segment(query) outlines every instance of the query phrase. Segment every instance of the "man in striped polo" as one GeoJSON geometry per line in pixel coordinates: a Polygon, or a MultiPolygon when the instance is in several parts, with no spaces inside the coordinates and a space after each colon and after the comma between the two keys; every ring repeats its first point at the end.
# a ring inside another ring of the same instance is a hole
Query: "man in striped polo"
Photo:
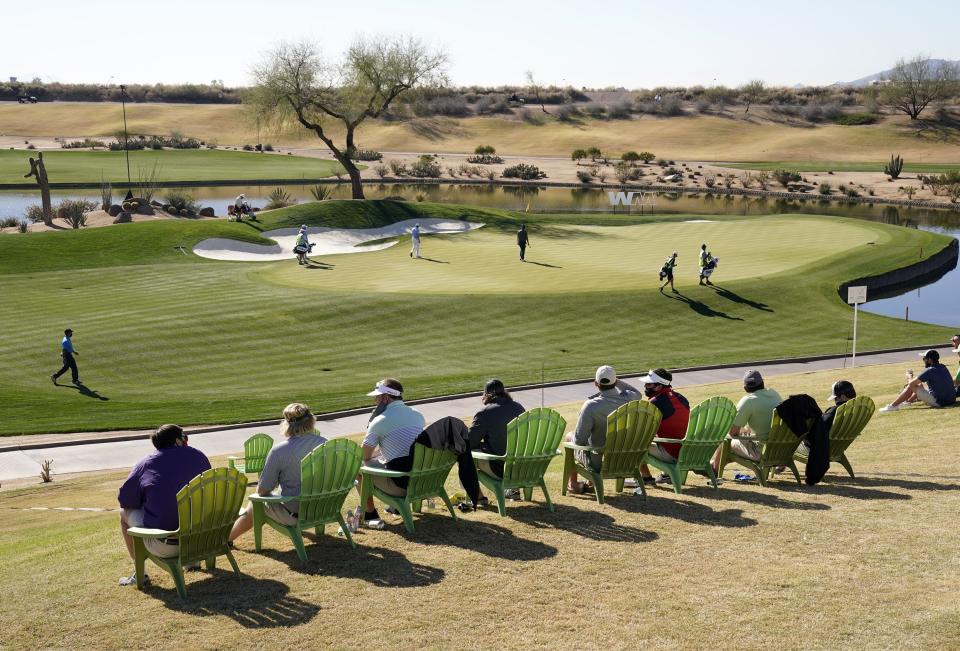
{"type": "MultiPolygon", "coordinates": [[[[406,405],[403,400],[403,387],[397,379],[385,378],[377,383],[373,391],[366,395],[376,398],[376,407],[367,426],[367,432],[362,444],[364,465],[400,471],[408,471],[412,468],[411,447],[425,427],[425,417],[417,410],[406,405]]],[[[401,496],[406,494],[407,478],[374,477],[373,484],[387,494],[401,496]]],[[[363,524],[371,528],[382,529],[384,524],[375,507],[372,496],[364,506],[363,524]]]]}

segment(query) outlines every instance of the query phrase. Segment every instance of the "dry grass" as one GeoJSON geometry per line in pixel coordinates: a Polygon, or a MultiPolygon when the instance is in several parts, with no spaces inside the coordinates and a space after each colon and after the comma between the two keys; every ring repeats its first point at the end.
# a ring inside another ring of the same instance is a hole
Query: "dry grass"
{"type": "MultiPolygon", "coordinates": [[[[835,465],[824,484],[804,489],[783,481],[768,489],[728,481],[717,493],[695,479],[680,496],[658,488],[646,502],[626,493],[601,508],[588,498],[560,497],[558,463],[547,478],[558,507],[553,515],[539,504],[510,503],[507,519],[488,512],[466,515],[455,524],[446,513],[421,515],[416,535],[406,536],[395,518],[386,531],[360,533],[357,552],[331,534],[308,547],[311,563],[302,568],[288,542],[268,532],[265,554],[253,554],[251,538],[240,539],[238,561],[246,577],[238,581],[225,572],[188,575],[188,603],[179,603],[169,578],[152,566],[155,586],[144,593],[116,587],[116,578],[129,569],[116,529],[116,514],[13,510],[39,506],[113,506],[122,473],[107,473],[1,493],[0,571],[6,597],[0,623],[9,647],[113,648],[134,645],[207,648],[277,646],[413,648],[758,648],[956,648],[960,641],[958,535],[954,517],[960,504],[956,412],[915,408],[887,415],[878,414],[849,454],[859,478],[846,479],[835,465]]],[[[906,364],[843,372],[879,403],[894,395],[906,364]]],[[[838,372],[777,377],[768,383],[783,393],[809,392],[822,399],[838,372]]],[[[684,390],[693,401],[718,393],[736,397],[739,388],[730,383],[684,390]]],[[[568,404],[562,411],[571,420],[578,406],[568,404]]]]}
{"type": "MultiPolygon", "coordinates": [[[[573,149],[594,146],[618,156],[622,151],[647,149],[663,157],[688,160],[747,161],[875,162],[888,160],[892,152],[902,154],[910,163],[937,162],[955,163],[958,134],[949,128],[920,131],[899,116],[888,117],[881,124],[856,127],[832,125],[798,127],[754,118],[703,116],[656,118],[648,116],[626,121],[585,120],[571,124],[550,120],[538,126],[514,118],[478,117],[459,119],[436,117],[402,122],[370,122],[361,127],[359,138],[364,147],[387,151],[470,152],[480,143],[493,145],[503,154],[568,157],[573,149]]],[[[128,111],[129,128],[133,133],[166,134],[175,129],[187,135],[223,144],[237,145],[256,142],[257,130],[240,105],[135,104],[128,111]]],[[[114,135],[122,121],[118,104],[57,102],[26,106],[0,105],[0,122],[6,135],[83,137],[114,135]]],[[[302,130],[284,134],[261,135],[261,141],[288,146],[320,147],[320,142],[302,130]]]]}

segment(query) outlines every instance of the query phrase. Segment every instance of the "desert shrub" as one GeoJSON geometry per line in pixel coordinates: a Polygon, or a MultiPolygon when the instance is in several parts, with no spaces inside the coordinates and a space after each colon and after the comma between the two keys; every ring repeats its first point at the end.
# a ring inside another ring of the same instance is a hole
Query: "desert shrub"
{"type": "MultiPolygon", "coordinates": [[[[274,147],[269,143],[268,143],[263,147],[264,151],[270,152],[274,152],[274,147]]],[[[380,158],[376,159],[379,160],[379,159],[380,158]]]]}
{"type": "Polygon", "coordinates": [[[479,145],[474,149],[474,154],[479,155],[488,155],[495,154],[496,150],[493,146],[489,145],[479,145]]]}
{"type": "Polygon", "coordinates": [[[801,107],[789,104],[781,104],[776,102],[772,102],[769,107],[771,112],[779,115],[783,115],[791,117],[798,117],[801,113],[801,107]]]}
{"type": "Polygon", "coordinates": [[[609,119],[626,119],[630,118],[632,111],[632,104],[627,100],[622,100],[607,107],[607,115],[609,119]]]}
{"type": "Polygon", "coordinates": [[[641,158],[639,153],[633,150],[625,152],[621,155],[621,160],[626,162],[633,163],[640,160],[641,158]]]}
{"type": "Polygon", "coordinates": [[[838,190],[841,194],[845,194],[847,190],[847,186],[844,184],[839,184],[838,186],[838,190]]]}
{"type": "Polygon", "coordinates": [[[586,111],[589,116],[594,119],[604,119],[607,115],[607,111],[606,107],[598,105],[592,105],[587,108],[586,111]]]}
{"type": "Polygon", "coordinates": [[[458,172],[456,168],[450,167],[446,167],[446,171],[451,178],[455,178],[457,176],[458,172]]]}
{"type": "Polygon", "coordinates": [[[823,105],[823,118],[830,121],[835,121],[843,115],[840,105],[833,103],[823,105]]]}
{"type": "Polygon", "coordinates": [[[874,124],[878,121],[878,116],[871,113],[858,112],[856,113],[842,114],[834,119],[834,122],[839,125],[848,126],[854,126],[874,124]]]}
{"type": "Polygon", "coordinates": [[[704,183],[706,187],[711,188],[715,186],[716,180],[716,175],[710,172],[704,173],[704,183]]]}
{"type": "Polygon", "coordinates": [[[847,197],[855,198],[860,196],[859,192],[856,189],[852,188],[848,188],[845,193],[847,197]]]}
{"type": "Polygon", "coordinates": [[[94,202],[86,200],[75,200],[65,199],[58,204],[55,210],[56,217],[63,220],[75,230],[86,224],[86,217],[84,213],[93,210],[97,207],[94,202]]]}
{"type": "Polygon", "coordinates": [[[379,164],[374,167],[374,170],[381,179],[386,177],[390,171],[389,166],[384,164],[379,164]]]}
{"type": "Polygon", "coordinates": [[[575,161],[579,164],[579,162],[589,156],[588,152],[584,149],[575,149],[571,155],[571,159],[575,161]]]}
{"type": "Polygon", "coordinates": [[[425,195],[421,193],[418,193],[415,198],[417,202],[423,202],[425,199],[425,195]]]}
{"type": "Polygon", "coordinates": [[[902,186],[898,188],[898,191],[906,196],[908,200],[912,200],[914,195],[916,192],[916,188],[913,186],[902,186]]]}
{"type": "Polygon", "coordinates": [[[296,204],[296,200],[291,197],[287,191],[280,187],[276,187],[268,196],[268,202],[265,207],[268,210],[283,208],[289,206],[296,204]]]}
{"type": "Polygon", "coordinates": [[[19,220],[17,224],[17,231],[20,233],[26,233],[28,230],[28,222],[25,220],[19,220]]]}
{"type": "Polygon", "coordinates": [[[685,114],[682,107],[681,99],[675,95],[664,97],[659,104],[658,113],[665,116],[677,116],[685,114]]]}
{"type": "Polygon", "coordinates": [[[101,198],[101,208],[106,211],[112,204],[112,185],[108,182],[103,181],[100,186],[101,198]]]}
{"type": "Polygon", "coordinates": [[[773,178],[785,188],[790,182],[799,182],[802,178],[800,174],[794,171],[784,170],[778,170],[773,171],[773,178]]]}
{"type": "Polygon", "coordinates": [[[427,155],[423,155],[411,166],[410,175],[419,178],[439,178],[442,173],[440,165],[433,160],[432,156],[427,155]]]}
{"type": "Polygon", "coordinates": [[[585,150],[586,155],[590,157],[594,161],[602,156],[602,153],[600,149],[596,147],[591,147],[585,150]]]}
{"type": "Polygon", "coordinates": [[[818,189],[820,195],[827,195],[831,194],[832,189],[830,184],[826,182],[821,182],[818,189]]]}
{"type": "Polygon", "coordinates": [[[44,221],[44,216],[42,206],[34,204],[27,207],[25,212],[25,216],[31,223],[39,223],[44,221]]]}
{"type": "Polygon", "coordinates": [[[183,210],[190,211],[198,211],[198,205],[195,201],[192,195],[180,190],[175,189],[169,191],[165,197],[165,202],[174,209],[178,213],[183,210]]]}
{"type": "Polygon", "coordinates": [[[216,150],[218,147],[216,143],[210,142],[211,143],[207,143],[206,148],[209,150],[216,150]]]}
{"type": "Polygon", "coordinates": [[[70,149],[75,148],[104,148],[107,146],[103,141],[86,138],[83,140],[76,140],[68,142],[63,141],[60,143],[62,148],[70,149]]]}
{"type": "Polygon", "coordinates": [[[108,148],[112,151],[125,151],[123,150],[132,151],[143,150],[146,146],[146,142],[139,139],[129,139],[125,149],[123,140],[121,139],[109,143],[108,148]]]}
{"type": "Polygon", "coordinates": [[[502,157],[494,154],[477,154],[467,158],[468,163],[481,164],[499,164],[503,163],[502,157]]]}
{"type": "Polygon", "coordinates": [[[163,144],[160,140],[156,140],[156,139],[151,141],[149,145],[152,150],[162,150],[163,148],[163,144]]]}
{"type": "Polygon", "coordinates": [[[695,104],[695,108],[697,112],[702,114],[711,112],[713,107],[710,101],[704,99],[700,99],[695,104]]]}
{"type": "Polygon", "coordinates": [[[660,167],[664,167],[668,165],[668,161],[667,160],[663,158],[659,158],[658,160],[657,158],[656,164],[660,166],[660,167]]]}
{"type": "Polygon", "coordinates": [[[448,97],[438,97],[431,100],[427,103],[427,111],[423,116],[434,115],[439,115],[453,117],[461,117],[469,115],[470,111],[464,98],[460,96],[452,96],[448,97]]]}
{"type": "Polygon", "coordinates": [[[310,190],[311,194],[316,201],[322,201],[328,199],[332,193],[332,189],[327,186],[321,185],[315,185],[310,190]]]}
{"type": "Polygon", "coordinates": [[[479,98],[475,105],[476,114],[493,114],[510,112],[509,104],[504,96],[496,96],[486,95],[479,98]]]}
{"type": "Polygon", "coordinates": [[[406,164],[400,160],[393,159],[388,162],[390,168],[394,175],[400,176],[407,174],[408,170],[406,164]]]}
{"type": "Polygon", "coordinates": [[[374,150],[352,149],[349,153],[349,159],[356,161],[381,161],[383,154],[374,150]]]}
{"type": "Polygon", "coordinates": [[[540,170],[537,166],[525,163],[521,163],[505,168],[502,173],[502,178],[518,178],[524,180],[533,180],[545,178],[546,174],[540,170]]]}
{"type": "Polygon", "coordinates": [[[253,151],[254,149],[254,147],[252,145],[248,144],[244,144],[242,148],[244,152],[245,151],[253,151]]]}
{"type": "Polygon", "coordinates": [[[580,111],[577,107],[567,104],[562,105],[556,110],[555,115],[560,121],[569,122],[574,120],[580,116],[580,111]]]}
{"type": "Polygon", "coordinates": [[[4,228],[13,227],[17,226],[20,222],[19,218],[13,217],[7,217],[5,218],[0,218],[0,228],[4,228]]]}
{"type": "Polygon", "coordinates": [[[823,108],[818,104],[809,104],[802,109],[802,118],[813,123],[819,121],[823,118],[823,108]]]}
{"type": "Polygon", "coordinates": [[[657,157],[654,154],[648,151],[641,151],[638,155],[640,159],[643,163],[648,164],[657,157]]]}

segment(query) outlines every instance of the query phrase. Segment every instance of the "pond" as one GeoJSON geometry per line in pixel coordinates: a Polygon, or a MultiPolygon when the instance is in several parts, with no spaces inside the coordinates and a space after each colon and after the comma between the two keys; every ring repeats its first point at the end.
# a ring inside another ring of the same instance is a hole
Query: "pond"
{"type": "MultiPolygon", "coordinates": [[[[770,199],[759,197],[697,195],[659,193],[644,200],[654,203],[643,208],[645,212],[664,214],[776,214],[789,213],[844,216],[933,231],[960,238],[960,213],[951,211],[864,204],[840,204],[809,200],[770,199]]],[[[467,204],[485,207],[542,212],[611,212],[607,190],[588,188],[525,187],[458,184],[365,184],[366,198],[402,197],[408,200],[467,204]]],[[[895,296],[869,301],[862,309],[889,316],[960,327],[960,269],[955,268],[930,284],[895,296]]],[[[264,207],[268,196],[277,186],[245,186],[178,188],[192,195],[201,205],[213,207],[218,215],[224,214],[237,195],[243,192],[251,206],[264,207]]],[[[38,193],[26,191],[0,191],[0,217],[22,217],[29,205],[40,203],[38,193]]],[[[100,203],[99,190],[56,190],[52,193],[54,202],[64,198],[83,198],[100,203]]],[[[297,202],[312,201],[311,186],[289,185],[281,187],[297,202]]],[[[326,184],[333,198],[350,198],[350,184],[326,184]]],[[[156,196],[160,201],[169,190],[160,188],[156,196]]]]}

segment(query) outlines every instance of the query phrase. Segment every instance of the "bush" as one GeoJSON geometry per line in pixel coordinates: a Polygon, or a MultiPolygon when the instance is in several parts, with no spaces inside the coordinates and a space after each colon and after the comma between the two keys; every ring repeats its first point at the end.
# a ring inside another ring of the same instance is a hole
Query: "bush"
{"type": "Polygon", "coordinates": [[[296,200],[291,197],[287,191],[280,187],[276,187],[268,196],[268,202],[264,209],[270,210],[282,208],[296,204],[296,200]]]}
{"type": "Polygon", "coordinates": [[[112,151],[136,151],[145,149],[146,145],[145,140],[135,139],[128,139],[127,146],[125,149],[123,139],[109,143],[108,148],[112,151]]]}
{"type": "Polygon", "coordinates": [[[441,97],[435,98],[429,101],[428,106],[429,115],[438,115],[454,117],[463,117],[469,115],[470,111],[464,98],[460,96],[453,96],[451,97],[441,97]]]}
{"type": "Polygon", "coordinates": [[[163,149],[163,145],[161,141],[156,139],[152,141],[151,141],[150,145],[151,149],[156,150],[161,150],[163,149]]]}
{"type": "Polygon", "coordinates": [[[596,119],[601,119],[605,118],[607,114],[607,110],[605,106],[596,105],[592,105],[586,109],[587,113],[591,118],[596,119]]]}
{"type": "Polygon", "coordinates": [[[254,149],[254,147],[252,145],[248,144],[244,144],[242,148],[244,152],[245,151],[253,151],[254,149]]]}
{"type": "Polygon", "coordinates": [[[702,99],[695,102],[695,107],[697,112],[702,114],[711,112],[713,107],[711,103],[708,100],[702,99]]]}
{"type": "Polygon", "coordinates": [[[641,160],[640,154],[635,151],[626,151],[621,156],[621,161],[632,163],[641,160]]]}
{"type": "Polygon", "coordinates": [[[590,157],[594,161],[602,156],[602,153],[600,149],[596,147],[591,147],[585,150],[586,155],[590,157]]]}
{"type": "Polygon", "coordinates": [[[704,183],[706,187],[711,188],[715,186],[716,180],[716,175],[708,171],[704,176],[704,183]]]}
{"type": "Polygon", "coordinates": [[[540,170],[537,166],[525,163],[522,163],[505,168],[502,173],[502,178],[518,178],[524,180],[533,180],[545,178],[546,174],[540,170]]]}
{"type": "Polygon", "coordinates": [[[835,121],[843,115],[841,107],[838,104],[832,103],[823,106],[823,115],[824,119],[831,121],[835,121]]]}
{"type": "Polygon", "coordinates": [[[217,144],[211,142],[206,145],[206,148],[210,150],[216,150],[217,148],[217,144]]]}
{"type": "Polygon", "coordinates": [[[378,174],[378,176],[382,179],[386,177],[390,171],[390,169],[387,165],[383,164],[379,164],[374,167],[374,171],[378,174]]]}
{"type": "Polygon", "coordinates": [[[28,230],[28,222],[24,220],[19,220],[17,225],[17,229],[19,233],[26,233],[28,230]]]}
{"type": "Polygon", "coordinates": [[[171,190],[165,197],[167,205],[174,210],[174,214],[179,214],[182,210],[191,211],[195,211],[199,208],[191,194],[178,190],[171,190]]]}
{"type": "Polygon", "coordinates": [[[627,100],[624,100],[611,105],[607,109],[608,118],[613,120],[620,119],[629,119],[632,112],[632,107],[631,102],[627,100]]]}
{"type": "Polygon", "coordinates": [[[855,113],[843,114],[835,118],[834,121],[837,125],[849,126],[869,125],[878,122],[878,116],[874,114],[859,112],[855,113]]]}
{"type": "Polygon", "coordinates": [[[25,212],[25,216],[31,223],[40,223],[44,221],[44,216],[42,206],[34,204],[27,207],[25,212]]]}
{"type": "Polygon", "coordinates": [[[579,162],[589,156],[588,152],[584,149],[577,149],[572,152],[571,156],[571,160],[576,161],[579,165],[579,162]]]}
{"type": "Polygon", "coordinates": [[[77,229],[86,224],[86,217],[84,213],[95,209],[96,205],[94,202],[85,200],[75,200],[65,199],[60,202],[55,211],[57,218],[62,219],[74,229],[77,229]]]}
{"type": "Polygon", "coordinates": [[[76,140],[68,142],[61,142],[61,147],[66,149],[79,148],[106,148],[107,146],[103,141],[86,138],[83,140],[76,140]]]}
{"type": "Polygon", "coordinates": [[[474,154],[482,156],[485,155],[491,155],[496,153],[496,149],[492,146],[488,145],[479,145],[474,149],[474,154]]]}
{"type": "Polygon", "coordinates": [[[18,226],[17,225],[22,221],[15,217],[8,217],[4,218],[0,218],[0,228],[5,228],[18,226]]]}
{"type": "Polygon", "coordinates": [[[564,104],[557,109],[555,114],[560,121],[567,122],[573,121],[581,114],[579,109],[572,105],[564,104]]]}
{"type": "Polygon", "coordinates": [[[657,157],[652,153],[647,151],[643,151],[638,154],[640,159],[643,163],[648,164],[657,157]]]}
{"type": "Polygon", "coordinates": [[[819,122],[823,117],[823,108],[818,104],[809,104],[803,108],[802,113],[803,119],[812,122],[819,122]]]}
{"type": "Polygon", "coordinates": [[[579,181],[585,184],[592,182],[592,177],[591,173],[585,170],[578,170],[576,174],[579,181]]]}
{"type": "Polygon", "coordinates": [[[502,157],[492,154],[482,154],[468,157],[466,162],[477,164],[499,164],[503,163],[502,157]]]}
{"type": "Polygon", "coordinates": [[[673,95],[662,99],[657,112],[665,116],[678,116],[684,114],[680,98],[677,96],[673,95]]]}
{"type": "Polygon", "coordinates": [[[859,192],[855,189],[854,188],[850,188],[846,190],[846,196],[853,198],[859,197],[860,196],[859,192]]]}
{"type": "Polygon", "coordinates": [[[316,201],[322,201],[327,199],[332,195],[332,191],[329,187],[321,185],[316,185],[309,190],[316,201]]]}
{"type": "Polygon", "coordinates": [[[349,159],[356,161],[381,161],[383,154],[377,151],[371,150],[355,149],[349,152],[349,159]]]}
{"type": "Polygon", "coordinates": [[[785,188],[790,182],[799,182],[802,178],[800,174],[794,171],[782,170],[777,169],[773,173],[773,178],[785,188]]]}
{"type": "MultiPolygon", "coordinates": [[[[274,148],[271,143],[267,143],[263,148],[263,150],[269,152],[273,152],[274,148]]],[[[379,159],[380,158],[376,159],[379,160],[379,159]]]]}
{"type": "Polygon", "coordinates": [[[426,155],[422,155],[412,166],[410,170],[410,175],[419,178],[439,178],[442,173],[440,165],[434,161],[432,156],[426,155]]]}
{"type": "Polygon", "coordinates": [[[389,166],[394,175],[399,176],[407,174],[408,171],[405,162],[398,160],[394,159],[389,161],[389,166]]]}
{"type": "Polygon", "coordinates": [[[831,189],[831,184],[824,182],[819,184],[819,194],[824,195],[830,195],[832,190],[831,189]]]}

